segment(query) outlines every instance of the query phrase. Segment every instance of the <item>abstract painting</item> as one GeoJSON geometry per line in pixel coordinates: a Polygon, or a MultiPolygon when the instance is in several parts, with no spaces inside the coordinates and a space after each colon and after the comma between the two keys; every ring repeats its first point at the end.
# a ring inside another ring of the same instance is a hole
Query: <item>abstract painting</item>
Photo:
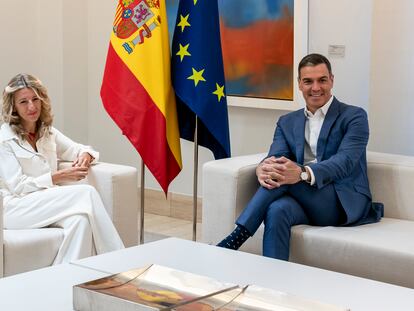
{"type": "Polygon", "coordinates": [[[225,69],[226,85],[228,95],[246,96],[289,100],[293,100],[293,55],[294,33],[294,0],[219,0],[223,57],[225,69]]]}

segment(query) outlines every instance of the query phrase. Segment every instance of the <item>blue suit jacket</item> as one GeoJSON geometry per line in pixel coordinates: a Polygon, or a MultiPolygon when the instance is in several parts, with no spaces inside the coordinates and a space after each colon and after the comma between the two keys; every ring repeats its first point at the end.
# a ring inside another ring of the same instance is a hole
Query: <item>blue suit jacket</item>
{"type": "MultiPolygon", "coordinates": [[[[320,188],[332,183],[347,216],[346,225],[356,225],[378,221],[383,214],[383,205],[378,203],[372,204],[367,173],[366,148],[368,142],[369,130],[366,112],[361,108],[345,104],[334,98],[323,123],[317,143],[317,163],[309,164],[315,176],[315,187],[320,188]]],[[[304,162],[305,130],[305,117],[303,109],[281,116],[278,122],[268,156],[273,156],[277,157],[284,156],[300,164],[304,162]]]]}

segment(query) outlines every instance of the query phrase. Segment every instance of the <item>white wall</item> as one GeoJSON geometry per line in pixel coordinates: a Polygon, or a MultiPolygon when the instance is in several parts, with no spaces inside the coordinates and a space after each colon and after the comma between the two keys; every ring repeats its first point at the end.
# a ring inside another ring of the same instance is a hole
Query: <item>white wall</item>
{"type": "Polygon", "coordinates": [[[371,136],[369,149],[379,151],[410,155],[414,155],[413,135],[414,131],[414,89],[413,85],[414,77],[414,42],[413,38],[414,20],[414,2],[410,0],[389,1],[385,0],[374,0],[372,56],[371,69],[371,97],[369,109],[370,114],[371,136]]]}
{"type": "Polygon", "coordinates": [[[0,51],[1,66],[0,75],[0,83],[2,89],[11,78],[18,73],[29,73],[39,77],[47,87],[52,101],[52,107],[54,115],[54,125],[76,140],[88,142],[88,112],[87,57],[87,12],[83,1],[79,0],[68,1],[58,0],[54,1],[52,5],[46,5],[46,0],[27,0],[25,1],[0,1],[0,10],[3,14],[0,23],[0,35],[2,39],[2,45],[0,51]]]}
{"type": "Polygon", "coordinates": [[[3,89],[10,79],[18,73],[31,73],[40,78],[48,87],[50,95],[53,101],[53,105],[55,116],[55,124],[61,128],[63,124],[63,87],[62,83],[63,75],[62,69],[63,65],[62,48],[62,1],[54,1],[53,5],[46,6],[44,0],[25,1],[0,1],[0,12],[2,12],[2,16],[0,20],[0,36],[2,44],[0,50],[0,88],[3,89]]]}
{"type": "MultiPolygon", "coordinates": [[[[137,153],[104,111],[99,93],[116,3],[112,0],[55,0],[53,6],[47,5],[45,0],[24,0],[19,2],[11,1],[0,1],[0,10],[3,14],[0,20],[0,35],[3,43],[0,52],[0,83],[2,88],[16,72],[30,72],[39,76],[48,87],[52,98],[56,126],[75,139],[95,146],[102,153],[102,160],[132,165],[139,167],[140,159],[137,153]]],[[[410,38],[413,27],[414,4],[409,0],[398,0],[398,6],[387,0],[309,0],[309,51],[327,54],[329,44],[346,45],[345,58],[331,58],[335,77],[334,93],[345,102],[363,107],[370,111],[371,139],[369,149],[414,155],[414,148],[408,143],[413,127],[411,123],[413,112],[409,100],[413,97],[411,85],[413,70],[414,41],[410,38]]],[[[272,138],[276,120],[287,111],[229,107],[229,114],[232,155],[240,155],[267,151],[272,138]]],[[[182,148],[184,169],[170,187],[171,192],[192,194],[192,172],[193,144],[182,140],[182,148]]],[[[213,157],[210,151],[200,147],[200,187],[201,183],[201,165],[213,157]]],[[[147,174],[147,188],[160,189],[152,177],[147,174]]]]}
{"type": "Polygon", "coordinates": [[[309,52],[314,52],[321,53],[329,57],[332,64],[334,76],[334,88],[333,93],[340,100],[349,104],[360,106],[368,110],[369,103],[370,81],[371,33],[372,0],[349,0],[345,1],[337,0],[330,1],[324,0],[309,0],[309,52]],[[345,57],[328,56],[328,45],[345,45],[345,57]]]}
{"type": "Polygon", "coordinates": [[[88,76],[88,61],[87,57],[88,43],[88,8],[84,1],[78,0],[65,1],[61,0],[62,4],[62,36],[63,44],[61,52],[63,59],[62,69],[63,73],[62,79],[63,87],[63,94],[64,102],[63,111],[64,127],[61,129],[66,133],[70,134],[71,138],[77,141],[88,142],[88,113],[89,109],[88,100],[88,86],[87,82],[88,76]]]}

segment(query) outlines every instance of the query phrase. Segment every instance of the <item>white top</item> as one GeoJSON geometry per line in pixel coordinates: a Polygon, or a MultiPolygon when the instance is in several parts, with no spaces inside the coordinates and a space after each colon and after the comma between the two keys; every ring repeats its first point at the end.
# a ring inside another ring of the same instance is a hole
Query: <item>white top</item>
{"type": "Polygon", "coordinates": [[[94,163],[99,159],[99,152],[93,150],[92,147],[76,143],[51,126],[49,133],[42,136],[36,143],[37,153],[33,148],[26,140],[21,140],[8,124],[3,124],[0,129],[0,181],[1,193],[4,199],[4,205],[11,197],[20,197],[32,192],[55,186],[52,181],[52,173],[57,172],[58,160],[65,161],[74,161],[81,154],[86,152],[94,157],[94,163]]]}
{"type": "MultiPolygon", "coordinates": [[[[325,105],[315,111],[315,113],[310,112],[305,106],[304,112],[306,117],[305,130],[305,140],[306,140],[304,156],[304,164],[317,163],[317,144],[320,133],[325,117],[330,106],[333,100],[333,96],[332,96],[325,105]]],[[[311,176],[311,185],[315,184],[315,178],[312,169],[308,166],[311,176]]]]}

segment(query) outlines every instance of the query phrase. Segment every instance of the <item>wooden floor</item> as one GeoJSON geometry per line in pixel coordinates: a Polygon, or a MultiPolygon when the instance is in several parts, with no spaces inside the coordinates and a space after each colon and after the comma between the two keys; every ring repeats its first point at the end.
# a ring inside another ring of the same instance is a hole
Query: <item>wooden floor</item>
{"type": "MultiPolygon", "coordinates": [[[[193,225],[192,221],[185,220],[171,217],[157,215],[149,213],[145,213],[144,222],[144,231],[145,233],[144,238],[145,242],[148,242],[168,237],[175,237],[190,240],[192,240],[193,234],[193,225]]],[[[201,223],[197,223],[197,235],[196,237],[197,241],[201,241],[201,223]]]]}

